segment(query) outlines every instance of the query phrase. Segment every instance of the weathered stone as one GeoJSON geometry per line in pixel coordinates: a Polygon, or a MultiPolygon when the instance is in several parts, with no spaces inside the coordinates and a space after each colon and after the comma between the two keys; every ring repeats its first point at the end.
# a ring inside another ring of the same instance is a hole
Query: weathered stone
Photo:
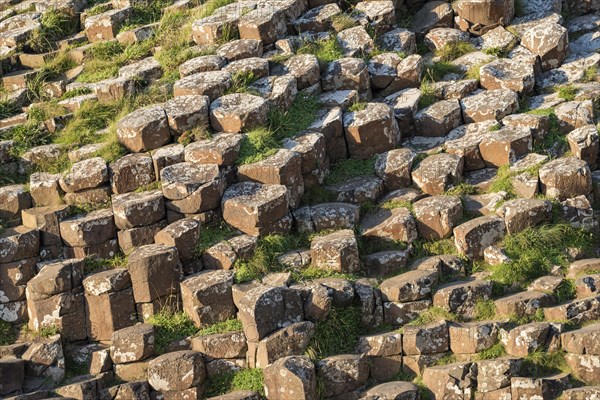
{"type": "Polygon", "coordinates": [[[412,164],[416,154],[409,149],[394,149],[379,155],[375,163],[376,174],[382,179],[387,190],[391,190],[409,187],[412,181],[411,174],[412,164]]]}
{"type": "Polygon", "coordinates": [[[464,98],[460,100],[464,122],[469,123],[480,122],[492,119],[499,120],[510,114],[516,113],[519,108],[518,95],[514,91],[506,89],[498,89],[494,90],[489,90],[473,95],[464,98]]]}
{"type": "Polygon", "coordinates": [[[246,355],[247,347],[246,339],[242,331],[235,331],[233,332],[207,335],[203,335],[192,338],[191,342],[192,350],[200,352],[205,356],[205,359],[230,359],[243,357],[246,355]]]}
{"type": "Polygon", "coordinates": [[[231,185],[224,193],[222,200],[223,219],[229,224],[247,234],[256,236],[263,233],[272,232],[277,232],[279,228],[273,224],[284,218],[288,211],[288,205],[287,190],[285,186],[281,185],[263,185],[251,182],[245,182],[231,185]]]}
{"type": "Polygon", "coordinates": [[[535,322],[519,326],[509,331],[504,339],[506,351],[509,355],[517,357],[525,357],[536,350],[541,348],[545,345],[550,329],[550,324],[545,322],[535,322]]]}
{"type": "Polygon", "coordinates": [[[476,366],[471,363],[459,363],[461,362],[440,366],[426,367],[423,376],[423,380],[428,389],[433,393],[436,398],[448,398],[452,397],[461,398],[470,398],[476,387],[476,366]]]}
{"type": "Polygon", "coordinates": [[[420,326],[405,326],[403,337],[403,350],[405,355],[415,355],[447,352],[449,348],[449,338],[447,322],[443,321],[420,326]]]}
{"type": "Polygon", "coordinates": [[[112,335],[111,341],[110,352],[111,357],[114,363],[118,364],[122,364],[140,361],[150,358],[154,353],[155,345],[155,331],[154,326],[147,324],[139,324],[134,326],[129,327],[115,331],[112,335]]]}
{"type": "Polygon", "coordinates": [[[177,247],[179,258],[182,263],[190,262],[195,259],[195,247],[199,239],[201,223],[198,221],[191,218],[185,218],[170,224],[161,230],[155,233],[154,238],[155,243],[164,244],[168,246],[177,247]]]}
{"type": "Polygon", "coordinates": [[[289,356],[278,360],[264,369],[264,378],[265,394],[268,399],[279,400],[289,400],[293,399],[304,400],[314,400],[318,397],[316,393],[317,379],[315,369],[313,364],[307,356],[289,356]]]}
{"type": "Polygon", "coordinates": [[[587,162],[590,167],[595,167],[598,163],[599,146],[600,140],[596,126],[592,125],[588,125],[574,130],[567,135],[567,139],[570,147],[571,153],[578,158],[587,162]]]}
{"type": "Polygon", "coordinates": [[[326,358],[320,361],[317,365],[317,369],[319,378],[323,384],[323,393],[325,397],[332,397],[341,395],[351,392],[366,383],[369,374],[368,359],[361,355],[339,355],[326,358]]]}
{"type": "Polygon", "coordinates": [[[427,299],[431,298],[432,288],[437,282],[438,276],[438,271],[416,270],[403,273],[392,278],[386,280],[381,283],[380,288],[384,301],[389,302],[405,303],[410,302],[427,299]]]}
{"type": "Polygon", "coordinates": [[[327,69],[321,74],[321,83],[323,90],[327,91],[338,90],[356,90],[361,100],[366,101],[371,98],[371,92],[369,74],[367,65],[363,60],[355,58],[343,58],[329,63],[327,69]]]}
{"type": "Polygon", "coordinates": [[[418,233],[427,240],[438,240],[451,236],[453,228],[458,225],[463,215],[463,209],[461,200],[457,197],[447,196],[432,196],[418,201],[413,204],[413,210],[417,224],[418,233]]]}
{"type": "Polygon", "coordinates": [[[80,215],[75,216],[64,220],[60,223],[60,231],[63,241],[70,246],[83,246],[103,243],[114,238],[116,234],[113,213],[110,209],[103,209],[80,215]]]}
{"type": "Polygon", "coordinates": [[[456,354],[472,354],[481,352],[493,346],[497,342],[500,327],[498,322],[469,322],[465,323],[457,323],[449,324],[450,347],[452,352],[456,354]]]}
{"type": "Polygon", "coordinates": [[[189,351],[178,351],[165,354],[158,357],[150,361],[148,365],[148,382],[155,390],[166,391],[186,390],[200,385],[206,380],[206,370],[201,353],[187,350],[189,351]]]}
{"type": "Polygon", "coordinates": [[[433,104],[419,111],[415,116],[414,123],[418,136],[435,137],[444,136],[463,123],[462,118],[461,107],[458,100],[444,100],[433,104]]]}
{"type": "Polygon", "coordinates": [[[130,273],[133,289],[134,298],[136,303],[148,303],[164,296],[177,292],[178,260],[178,256],[177,249],[160,244],[153,244],[140,247],[133,251],[129,257],[127,267],[130,273]]]}
{"type": "Polygon", "coordinates": [[[429,30],[440,27],[452,27],[453,23],[453,11],[451,6],[447,3],[443,1],[432,1],[426,3],[413,17],[410,30],[416,33],[419,37],[423,37],[429,30]]]}
{"type": "Polygon", "coordinates": [[[493,244],[504,236],[505,228],[504,220],[498,217],[488,216],[482,216],[464,223],[456,227],[453,231],[455,238],[455,244],[459,253],[464,255],[471,259],[479,259],[483,257],[483,250],[487,247],[493,244]]]}
{"type": "Polygon", "coordinates": [[[182,96],[189,96],[193,95],[198,96],[208,96],[211,101],[212,101],[223,95],[226,91],[232,87],[233,83],[231,73],[224,71],[209,71],[205,72],[201,72],[186,76],[175,83],[173,87],[173,94],[175,97],[182,96]]]}
{"type": "Polygon", "coordinates": [[[510,89],[522,95],[530,93],[533,90],[535,82],[535,76],[534,69],[532,65],[511,60],[501,58],[481,67],[480,74],[481,86],[489,90],[500,89],[510,89]]]}
{"type": "Polygon", "coordinates": [[[283,357],[304,354],[308,345],[315,334],[315,325],[309,321],[297,322],[276,331],[270,334],[258,342],[252,341],[248,342],[248,352],[247,357],[250,368],[264,368],[283,357]]]}
{"type": "Polygon", "coordinates": [[[171,135],[165,110],[160,106],[149,106],[135,111],[122,118],[117,124],[117,134],[120,143],[133,152],[139,152],[157,149],[170,141],[171,135]]]}
{"type": "Polygon", "coordinates": [[[433,305],[445,309],[450,312],[456,313],[466,319],[471,319],[475,317],[477,312],[476,306],[479,301],[486,301],[491,298],[492,290],[492,284],[490,281],[475,279],[468,279],[470,280],[453,282],[442,285],[438,287],[433,297],[433,305]]]}
{"type": "Polygon", "coordinates": [[[415,240],[418,236],[416,228],[416,224],[414,218],[408,209],[400,207],[392,209],[380,209],[375,213],[364,218],[361,223],[362,236],[375,241],[379,240],[386,241],[400,241],[409,243],[415,240]]]}
{"type": "Polygon", "coordinates": [[[215,135],[211,138],[192,143],[185,148],[185,161],[194,164],[216,164],[220,166],[232,166],[237,159],[241,143],[243,136],[238,134],[223,133],[215,135]]]}
{"type": "Polygon", "coordinates": [[[425,193],[432,195],[439,195],[443,193],[452,186],[458,183],[462,176],[464,162],[462,157],[450,154],[442,153],[429,156],[419,163],[418,167],[412,170],[412,178],[414,183],[425,193]]]}
{"type": "Polygon", "coordinates": [[[541,167],[539,173],[542,193],[551,198],[562,200],[580,195],[586,195],[591,192],[592,188],[591,179],[591,173],[589,167],[585,161],[580,160],[575,157],[567,157],[551,161],[541,167]]]}
{"type": "Polygon", "coordinates": [[[263,285],[257,285],[248,290],[239,294],[237,299],[234,288],[234,301],[239,310],[238,317],[242,322],[245,335],[249,341],[259,341],[274,331],[295,322],[303,321],[303,309],[299,291],[284,287],[274,287],[263,285]]]}
{"type": "Polygon", "coordinates": [[[203,272],[189,277],[181,282],[181,292],[183,307],[184,310],[199,328],[219,322],[222,322],[235,316],[235,307],[233,303],[231,288],[233,284],[233,271],[217,270],[203,272]]]}
{"type": "Polygon", "coordinates": [[[127,193],[113,196],[112,202],[115,224],[120,230],[129,229],[153,224],[165,218],[164,196],[160,190],[138,193],[127,193]]]}
{"type": "Polygon", "coordinates": [[[265,123],[268,109],[268,103],[263,98],[249,94],[241,93],[223,95],[211,104],[210,111],[210,121],[213,128],[220,132],[231,132],[235,133],[248,131],[265,123]]]}
{"type": "Polygon", "coordinates": [[[521,44],[532,52],[540,57],[542,68],[545,71],[559,67],[565,59],[568,46],[568,34],[566,29],[560,25],[555,23],[540,23],[525,32],[521,39],[521,44]]]}
{"type": "Polygon", "coordinates": [[[355,237],[353,231],[345,229],[323,236],[319,236],[314,238],[311,243],[311,255],[312,263],[316,268],[327,269],[346,273],[351,272],[356,272],[360,267],[358,251],[358,245],[355,237]]]}
{"type": "Polygon", "coordinates": [[[500,316],[504,316],[508,317],[513,316],[522,317],[526,317],[535,315],[537,311],[546,306],[552,305],[553,301],[551,296],[545,293],[532,290],[529,290],[524,292],[513,294],[508,296],[502,297],[495,301],[496,313],[500,316]]]}
{"type": "Polygon", "coordinates": [[[479,149],[482,157],[486,164],[491,167],[499,167],[505,165],[509,165],[517,161],[517,159],[532,151],[532,140],[531,129],[524,127],[504,127],[494,133],[486,136],[479,145],[479,149]]]}

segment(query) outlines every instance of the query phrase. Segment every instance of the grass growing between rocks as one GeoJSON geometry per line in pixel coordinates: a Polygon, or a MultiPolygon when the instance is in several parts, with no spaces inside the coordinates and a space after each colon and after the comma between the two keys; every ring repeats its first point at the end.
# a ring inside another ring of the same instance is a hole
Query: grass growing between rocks
{"type": "Polygon", "coordinates": [[[259,238],[257,247],[253,255],[249,260],[238,262],[235,269],[235,277],[237,282],[246,282],[255,279],[259,279],[268,273],[282,271],[284,268],[277,262],[277,257],[294,249],[305,248],[310,245],[310,240],[307,235],[300,234],[292,235],[280,235],[274,234],[259,238]]]}
{"type": "Polygon", "coordinates": [[[79,25],[74,17],[55,8],[50,8],[42,14],[39,22],[41,26],[32,33],[26,44],[30,48],[37,53],[43,53],[53,50],[55,41],[63,37],[73,33],[77,30],[79,25]]]}
{"type": "Polygon", "coordinates": [[[475,319],[479,321],[485,321],[494,319],[496,316],[496,308],[495,304],[493,300],[478,300],[475,305],[475,319]]]}
{"type": "Polygon", "coordinates": [[[457,74],[462,75],[462,70],[457,66],[445,61],[441,61],[426,65],[424,73],[424,79],[427,79],[433,82],[441,81],[446,75],[451,74],[457,74]]]}
{"type": "Polygon", "coordinates": [[[215,226],[210,225],[202,227],[200,231],[200,236],[195,248],[195,252],[198,257],[202,255],[207,249],[216,244],[220,242],[231,238],[236,235],[236,231],[224,222],[222,222],[215,226]]]}
{"type": "Polygon", "coordinates": [[[176,340],[180,340],[189,336],[193,336],[198,333],[198,329],[188,315],[183,312],[172,312],[165,308],[158,313],[151,316],[147,321],[148,324],[154,325],[155,329],[155,350],[156,354],[163,354],[167,348],[169,344],[176,340]]]}
{"type": "Polygon", "coordinates": [[[316,97],[299,93],[288,111],[284,112],[274,109],[270,111],[266,127],[257,128],[247,133],[241,145],[239,156],[236,162],[240,165],[257,162],[262,160],[276,153],[282,146],[282,141],[306,129],[314,122],[319,107],[316,97]]]}
{"type": "Polygon", "coordinates": [[[344,57],[343,50],[340,44],[335,36],[328,39],[311,41],[305,40],[297,50],[295,54],[308,54],[315,55],[322,66],[324,66],[329,63],[344,57]]]}
{"type": "Polygon", "coordinates": [[[503,356],[506,355],[506,351],[502,343],[498,342],[489,348],[478,353],[476,357],[477,360],[484,360],[495,359],[503,356]]]}
{"type": "Polygon", "coordinates": [[[83,260],[84,266],[84,275],[89,275],[94,273],[116,268],[121,267],[126,267],[128,257],[120,253],[109,259],[100,258],[95,256],[91,256],[87,257],[83,260]]]}
{"type": "Polygon", "coordinates": [[[525,376],[542,377],[563,372],[570,373],[571,371],[565,359],[566,352],[562,350],[558,350],[550,352],[544,349],[535,351],[524,358],[521,371],[525,376]]]}
{"type": "Polygon", "coordinates": [[[17,326],[10,323],[6,321],[0,319],[0,346],[9,345],[13,344],[16,340],[19,334],[19,330],[17,326]]]}
{"type": "Polygon", "coordinates": [[[173,0],[153,0],[145,3],[134,3],[131,14],[120,28],[120,32],[124,32],[142,26],[158,22],[161,18],[164,8],[170,6],[173,2],[173,0]]]}
{"type": "Polygon", "coordinates": [[[347,307],[343,308],[333,307],[327,319],[323,321],[316,323],[315,334],[308,346],[305,354],[309,356],[312,360],[319,360],[333,355],[354,353],[357,345],[359,336],[363,334],[364,330],[361,319],[362,313],[358,307],[347,307]]]}
{"type": "Polygon", "coordinates": [[[330,185],[345,183],[350,179],[356,177],[374,175],[375,173],[375,158],[374,157],[364,160],[351,158],[342,160],[331,166],[330,173],[325,180],[325,184],[330,185]]]}
{"type": "Polygon", "coordinates": [[[459,316],[448,311],[442,308],[434,306],[423,312],[415,319],[407,324],[407,326],[419,326],[441,321],[459,321],[459,316]]]}
{"type": "Polygon", "coordinates": [[[216,334],[220,334],[237,331],[241,331],[243,328],[241,321],[237,319],[230,319],[226,321],[219,322],[202,329],[197,332],[196,336],[203,336],[216,334]]]}
{"type": "Polygon", "coordinates": [[[264,378],[262,369],[255,368],[253,369],[242,369],[236,372],[214,376],[207,381],[206,386],[205,395],[207,398],[226,394],[236,390],[248,390],[258,392],[260,395],[264,395],[264,391],[263,382],[264,378]]]}
{"type": "Polygon", "coordinates": [[[583,230],[575,228],[565,223],[558,223],[553,225],[546,225],[534,228],[528,228],[518,233],[506,236],[502,242],[501,246],[512,261],[492,268],[492,279],[503,285],[514,285],[523,286],[537,278],[549,274],[554,265],[567,266],[569,262],[565,249],[573,248],[587,250],[591,247],[594,239],[592,234],[583,230]]]}
{"type": "Polygon", "coordinates": [[[556,92],[558,97],[567,101],[574,101],[577,93],[577,89],[572,85],[565,85],[556,88],[555,91],[556,92]]]}
{"type": "Polygon", "coordinates": [[[441,48],[436,51],[436,55],[444,62],[452,61],[464,55],[475,51],[476,50],[473,44],[469,42],[463,41],[453,41],[446,44],[441,48]]]}

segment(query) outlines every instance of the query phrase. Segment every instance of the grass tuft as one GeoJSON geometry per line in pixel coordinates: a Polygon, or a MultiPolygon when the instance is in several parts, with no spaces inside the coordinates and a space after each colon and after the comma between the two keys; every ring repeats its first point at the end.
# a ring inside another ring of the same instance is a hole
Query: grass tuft
{"type": "Polygon", "coordinates": [[[462,75],[462,70],[457,66],[445,61],[440,61],[442,62],[437,62],[427,65],[425,69],[424,79],[428,79],[431,81],[435,82],[443,80],[446,75],[451,74],[458,74],[462,75]]]}
{"type": "Polygon", "coordinates": [[[203,336],[216,334],[220,334],[237,331],[241,331],[243,328],[241,321],[237,319],[230,319],[226,321],[219,322],[202,329],[197,332],[197,336],[203,336]]]}
{"type": "Polygon", "coordinates": [[[495,304],[493,300],[478,300],[475,305],[475,316],[476,320],[482,321],[493,320],[496,315],[496,308],[495,304]]]}
{"type": "Polygon", "coordinates": [[[526,376],[541,377],[564,372],[571,372],[565,359],[566,351],[560,350],[549,352],[550,351],[540,349],[525,357],[520,371],[526,376]]]}
{"type": "Polygon", "coordinates": [[[375,174],[375,158],[374,157],[364,160],[350,158],[342,160],[331,166],[330,173],[326,179],[324,184],[332,185],[346,182],[350,179],[355,177],[373,175],[375,174]]]}
{"type": "Polygon", "coordinates": [[[127,264],[127,256],[120,254],[116,254],[113,258],[107,259],[101,258],[94,256],[89,256],[84,259],[84,275],[87,275],[103,271],[120,267],[125,267],[127,264]]]}
{"type": "Polygon", "coordinates": [[[207,249],[216,244],[224,240],[230,239],[236,235],[236,231],[228,225],[223,222],[217,226],[213,226],[209,225],[204,227],[200,230],[200,236],[198,242],[195,247],[195,252],[197,256],[201,256],[207,249]]]}
{"type": "Polygon", "coordinates": [[[534,228],[528,228],[518,233],[506,236],[502,243],[502,247],[512,262],[493,267],[492,279],[501,284],[523,286],[536,279],[549,273],[555,265],[565,266],[569,264],[569,259],[564,249],[577,248],[586,251],[591,247],[594,239],[591,233],[571,226],[565,223],[546,225],[534,228]]]}
{"type": "Polygon", "coordinates": [[[322,66],[324,66],[330,62],[344,57],[343,50],[336,37],[334,36],[328,39],[312,41],[304,41],[298,49],[297,48],[296,54],[312,54],[316,56],[322,66]]]}
{"type": "Polygon", "coordinates": [[[283,140],[292,136],[306,129],[314,122],[319,106],[317,100],[314,96],[299,93],[290,108],[286,113],[276,109],[270,111],[268,118],[268,125],[265,127],[257,128],[247,133],[242,142],[238,159],[236,164],[241,165],[260,161],[276,153],[282,146],[283,140]]]}
{"type": "Polygon", "coordinates": [[[453,41],[446,44],[441,48],[436,51],[436,55],[444,62],[452,61],[464,55],[475,51],[475,47],[472,43],[464,41],[453,41]]]}
{"type": "Polygon", "coordinates": [[[263,379],[264,381],[263,372],[261,369],[256,368],[254,369],[242,369],[236,372],[218,375],[210,378],[206,383],[205,397],[212,397],[219,396],[238,390],[247,390],[257,392],[262,396],[264,394],[263,379]]]}
{"type": "Polygon", "coordinates": [[[434,306],[423,312],[415,319],[407,324],[409,326],[420,326],[435,322],[438,322],[443,320],[448,321],[458,321],[460,317],[442,308],[434,306]]]}
{"type": "Polygon", "coordinates": [[[489,348],[480,352],[476,355],[477,360],[482,360],[495,359],[503,356],[506,355],[506,351],[502,343],[498,342],[489,348]]]}
{"type": "Polygon", "coordinates": [[[361,310],[357,307],[337,308],[333,307],[327,319],[316,324],[315,335],[312,339],[305,353],[313,360],[319,360],[333,355],[354,353],[360,335],[363,334],[364,328],[362,325],[362,315],[361,310]]]}
{"type": "Polygon", "coordinates": [[[558,97],[567,101],[574,101],[577,93],[577,88],[576,88],[572,85],[564,85],[559,87],[555,88],[555,92],[556,92],[558,97]]]}
{"type": "Polygon", "coordinates": [[[196,335],[198,333],[198,329],[188,315],[183,312],[171,312],[165,308],[165,309],[156,314],[152,315],[146,322],[155,326],[155,354],[163,354],[169,344],[177,340],[196,335]]]}
{"type": "Polygon", "coordinates": [[[0,346],[10,345],[14,343],[18,337],[19,331],[18,327],[4,320],[0,319],[0,346]]]}

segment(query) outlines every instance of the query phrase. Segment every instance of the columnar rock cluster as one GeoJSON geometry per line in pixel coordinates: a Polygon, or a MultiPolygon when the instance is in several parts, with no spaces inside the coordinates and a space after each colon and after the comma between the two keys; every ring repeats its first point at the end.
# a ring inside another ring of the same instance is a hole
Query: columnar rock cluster
{"type": "Polygon", "coordinates": [[[382,0],[349,2],[330,0],[111,0],[1,0],[0,53],[3,90],[0,94],[0,399],[210,399],[214,400],[593,399],[600,397],[600,136],[600,2],[593,0],[382,0]]]}

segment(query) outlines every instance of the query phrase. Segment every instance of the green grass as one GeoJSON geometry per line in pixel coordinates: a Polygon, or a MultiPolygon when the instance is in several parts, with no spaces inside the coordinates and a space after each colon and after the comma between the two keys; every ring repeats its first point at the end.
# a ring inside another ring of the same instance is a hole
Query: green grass
{"type": "Polygon", "coordinates": [[[232,80],[233,84],[226,92],[226,94],[235,93],[243,93],[258,94],[248,87],[257,79],[254,74],[250,71],[251,72],[238,71],[232,76],[232,80]]]}
{"type": "Polygon", "coordinates": [[[520,372],[526,376],[541,377],[564,372],[571,372],[566,362],[565,357],[566,352],[559,350],[550,352],[545,349],[539,349],[524,358],[523,364],[520,372]]]}
{"type": "Polygon", "coordinates": [[[78,87],[80,88],[73,89],[66,92],[60,97],[60,100],[64,100],[69,99],[80,96],[92,93],[92,90],[86,87],[78,87]]]}
{"type": "Polygon", "coordinates": [[[462,74],[462,70],[457,66],[445,61],[440,61],[427,65],[425,69],[424,78],[434,82],[441,81],[446,75],[451,74],[462,74]]]}
{"type": "Polygon", "coordinates": [[[261,396],[264,395],[263,378],[263,370],[256,368],[254,369],[242,369],[236,372],[214,376],[207,381],[206,384],[205,396],[208,398],[223,395],[238,390],[248,390],[258,392],[261,396]]]}
{"type": "Polygon", "coordinates": [[[435,93],[434,86],[430,80],[424,79],[421,83],[420,87],[421,95],[419,99],[418,108],[422,109],[431,105],[437,101],[437,97],[435,93]]]}
{"type": "Polygon", "coordinates": [[[269,112],[267,126],[255,129],[247,133],[242,142],[239,155],[236,163],[240,165],[257,162],[262,160],[276,153],[282,146],[283,140],[292,136],[306,129],[314,122],[319,107],[316,97],[299,93],[288,111],[284,112],[274,109],[269,112]]]}
{"type": "Polygon", "coordinates": [[[366,109],[367,103],[365,102],[359,102],[352,104],[348,109],[348,111],[353,112],[357,112],[362,111],[366,109]]]}
{"type": "Polygon", "coordinates": [[[461,181],[446,191],[445,194],[450,196],[454,196],[473,195],[478,193],[478,188],[471,184],[461,181]]]}
{"type": "Polygon", "coordinates": [[[331,18],[333,28],[336,32],[340,32],[347,29],[354,27],[358,25],[358,21],[350,15],[342,13],[335,15],[331,18]]]}
{"type": "Polygon", "coordinates": [[[439,359],[435,361],[434,365],[437,366],[442,366],[454,363],[458,361],[455,354],[448,354],[439,359]]]}
{"type": "Polygon", "coordinates": [[[561,304],[567,302],[576,298],[577,293],[575,284],[572,279],[564,279],[559,285],[556,289],[554,294],[556,297],[558,303],[561,304]]]}
{"type": "Polygon", "coordinates": [[[385,202],[380,205],[380,208],[392,210],[392,209],[401,208],[406,208],[410,211],[412,212],[413,210],[413,205],[414,204],[409,201],[405,200],[390,200],[385,202]]]}
{"type": "Polygon", "coordinates": [[[0,135],[0,140],[13,140],[14,142],[11,151],[14,156],[19,157],[28,150],[33,147],[48,144],[51,142],[51,136],[46,129],[44,129],[40,121],[27,121],[26,123],[4,131],[0,135]]]}
{"type": "Polygon", "coordinates": [[[555,88],[555,92],[556,92],[558,97],[567,101],[574,101],[577,93],[577,88],[576,88],[572,85],[566,85],[555,88]]]}
{"type": "Polygon", "coordinates": [[[459,317],[456,315],[442,308],[434,306],[423,312],[415,319],[407,324],[409,326],[420,326],[435,322],[444,321],[459,321],[459,317]]]}
{"type": "Polygon", "coordinates": [[[495,304],[493,300],[478,300],[475,305],[475,319],[481,321],[493,320],[496,315],[496,308],[495,304]]]}
{"type": "Polygon", "coordinates": [[[441,48],[436,51],[436,55],[444,62],[452,61],[464,55],[476,51],[475,47],[470,42],[462,41],[453,41],[446,44],[441,48]]]}
{"type": "Polygon", "coordinates": [[[478,360],[482,360],[495,359],[503,356],[506,355],[506,351],[502,343],[498,342],[489,348],[478,353],[477,354],[476,359],[478,360]]]}
{"type": "Polygon", "coordinates": [[[198,9],[197,9],[193,15],[195,19],[199,19],[207,17],[213,15],[217,9],[233,3],[236,1],[234,0],[209,0],[204,2],[202,6],[198,9]]]}
{"type": "Polygon", "coordinates": [[[58,326],[54,325],[48,325],[50,326],[45,326],[41,327],[38,331],[38,334],[40,337],[47,338],[54,336],[60,333],[60,330],[58,326]]]}
{"type": "Polygon", "coordinates": [[[345,183],[350,179],[356,177],[374,175],[375,173],[375,158],[373,157],[365,160],[355,159],[352,158],[341,160],[331,166],[330,173],[325,180],[325,184],[331,185],[345,183]]]}
{"type": "Polygon", "coordinates": [[[153,182],[148,184],[140,187],[135,190],[136,193],[141,193],[149,191],[158,190],[162,188],[162,184],[161,181],[155,181],[153,182]]]}
{"type": "Polygon", "coordinates": [[[0,346],[9,345],[13,344],[17,339],[19,332],[19,328],[14,325],[6,321],[0,319],[0,346]]]}
{"type": "Polygon", "coordinates": [[[468,69],[465,75],[465,78],[468,79],[480,81],[480,73],[481,67],[485,65],[485,63],[481,63],[473,66],[468,69]]]}
{"type": "Polygon", "coordinates": [[[202,329],[197,332],[197,336],[203,336],[216,334],[220,334],[237,331],[241,331],[243,328],[241,321],[237,319],[230,319],[226,321],[219,322],[202,329]]]}
{"type": "Polygon", "coordinates": [[[487,190],[487,193],[496,193],[502,191],[506,192],[510,197],[515,197],[515,192],[514,188],[512,184],[512,180],[516,173],[510,171],[510,166],[506,165],[498,168],[496,176],[487,190]]]}
{"type": "Polygon", "coordinates": [[[158,22],[161,18],[162,14],[164,8],[172,4],[174,0],[154,0],[143,4],[139,3],[135,3],[131,10],[131,14],[125,21],[121,27],[120,32],[131,30],[138,27],[158,22]]]}
{"type": "Polygon", "coordinates": [[[188,315],[183,312],[174,313],[166,309],[151,316],[147,322],[155,327],[155,354],[163,354],[168,345],[174,341],[182,339],[187,337],[196,335],[198,333],[198,329],[188,315]]]}
{"type": "Polygon", "coordinates": [[[560,130],[560,125],[558,119],[553,110],[537,110],[528,112],[534,115],[543,115],[545,114],[549,116],[550,123],[549,130],[545,137],[534,146],[534,151],[542,154],[550,152],[552,149],[552,153],[557,155],[565,153],[569,147],[566,135],[562,134],[560,130]]]}
{"type": "Polygon", "coordinates": [[[324,66],[331,62],[344,57],[343,50],[336,37],[332,36],[331,38],[324,40],[306,41],[297,49],[296,54],[312,54],[316,56],[322,66],[324,66]]]}
{"type": "Polygon", "coordinates": [[[103,271],[120,267],[126,267],[127,263],[127,257],[120,253],[109,259],[100,258],[95,256],[91,256],[87,257],[83,260],[84,264],[84,275],[87,275],[103,271]]]}
{"type": "Polygon", "coordinates": [[[307,188],[306,187],[304,193],[301,199],[301,205],[311,205],[330,202],[335,202],[336,198],[335,194],[325,189],[320,185],[307,188]]]}
{"type": "Polygon", "coordinates": [[[96,4],[91,7],[86,9],[85,11],[88,17],[89,16],[94,16],[108,11],[112,9],[111,5],[107,3],[98,3],[100,4],[96,4]]]}
{"type": "Polygon", "coordinates": [[[277,261],[277,257],[290,251],[296,249],[310,246],[310,241],[307,235],[295,234],[297,235],[280,235],[274,234],[259,238],[256,250],[249,260],[237,263],[235,270],[237,282],[245,282],[260,278],[269,273],[283,270],[283,268],[277,261]]]}
{"type": "Polygon", "coordinates": [[[507,57],[508,53],[508,52],[506,48],[496,47],[490,47],[492,48],[487,48],[482,51],[484,54],[491,55],[501,58],[503,58],[507,57]]]}
{"type": "Polygon", "coordinates": [[[596,78],[600,72],[598,66],[595,65],[588,67],[584,72],[583,82],[591,82],[595,81],[596,78]]]}
{"type": "Polygon", "coordinates": [[[70,69],[76,67],[77,63],[69,56],[67,51],[61,51],[53,57],[45,62],[43,66],[39,69],[33,78],[27,81],[28,96],[31,101],[39,102],[42,101],[47,100],[48,96],[44,91],[44,87],[47,82],[57,78],[70,69]]]}
{"type": "Polygon", "coordinates": [[[340,273],[335,271],[309,266],[309,267],[298,270],[291,271],[293,281],[297,282],[310,281],[317,279],[328,278],[339,278],[354,281],[360,278],[357,274],[340,273]]]}
{"type": "Polygon", "coordinates": [[[201,256],[207,249],[216,244],[224,240],[230,239],[236,235],[236,231],[228,225],[223,222],[217,226],[210,226],[212,225],[205,226],[200,230],[200,234],[198,242],[195,247],[195,252],[197,256],[201,256]]]}
{"type": "Polygon", "coordinates": [[[316,324],[315,335],[311,340],[305,353],[313,360],[319,360],[333,355],[354,353],[358,342],[359,336],[363,334],[364,330],[361,319],[362,313],[358,307],[353,307],[339,308],[333,307],[327,319],[316,324]]]}
{"type": "Polygon", "coordinates": [[[412,258],[416,260],[417,259],[431,256],[440,255],[456,255],[457,253],[456,247],[453,240],[451,238],[428,242],[422,239],[418,239],[412,243],[413,249],[413,254],[412,258]]]}
{"type": "Polygon", "coordinates": [[[3,98],[4,99],[0,99],[0,119],[4,119],[9,118],[20,113],[22,111],[21,110],[14,101],[3,98]]]}
{"type": "Polygon", "coordinates": [[[65,36],[75,32],[78,28],[77,20],[73,16],[54,8],[48,8],[42,15],[39,21],[41,25],[39,29],[35,29],[25,45],[30,48],[35,52],[40,53],[51,51],[55,47],[53,42],[65,36]]]}
{"type": "Polygon", "coordinates": [[[573,248],[588,250],[591,246],[594,240],[591,233],[573,227],[565,223],[559,223],[552,225],[545,225],[534,228],[528,228],[518,233],[506,236],[501,245],[507,255],[511,259],[510,263],[500,265],[492,268],[492,279],[501,284],[525,286],[533,280],[548,274],[555,265],[566,266],[570,262],[564,249],[573,248]]]}

